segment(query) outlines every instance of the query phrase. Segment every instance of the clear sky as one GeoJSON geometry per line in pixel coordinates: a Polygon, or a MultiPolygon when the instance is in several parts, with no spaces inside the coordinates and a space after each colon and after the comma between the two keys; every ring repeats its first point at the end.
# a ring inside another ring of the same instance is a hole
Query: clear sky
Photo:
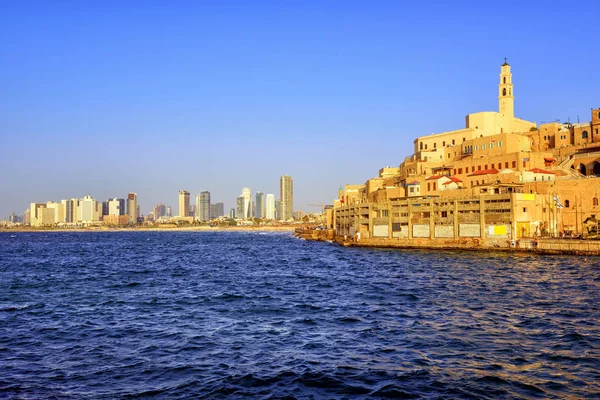
{"type": "Polygon", "coordinates": [[[512,66],[516,116],[533,121],[589,121],[591,107],[600,107],[600,72],[599,31],[600,10],[597,1],[544,2],[511,1],[485,2],[323,1],[184,1],[164,2],[17,1],[0,3],[0,217],[24,212],[29,203],[90,195],[101,200],[137,192],[143,215],[161,201],[177,210],[177,192],[183,188],[195,194],[209,189],[213,202],[222,201],[229,210],[244,186],[279,196],[279,177],[286,173],[294,179],[294,209],[319,211],[307,203],[331,203],[340,184],[364,182],[384,166],[396,166],[412,152],[415,137],[464,127],[464,115],[479,111],[496,111],[499,68],[506,56],[512,66]]]}

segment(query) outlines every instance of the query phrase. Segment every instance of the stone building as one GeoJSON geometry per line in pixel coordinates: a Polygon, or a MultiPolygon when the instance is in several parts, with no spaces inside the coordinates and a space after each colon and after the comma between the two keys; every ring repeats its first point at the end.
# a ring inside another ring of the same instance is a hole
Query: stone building
{"type": "Polygon", "coordinates": [[[489,232],[495,231],[494,218],[501,216],[509,238],[540,234],[584,234],[589,232],[588,225],[598,217],[598,188],[600,184],[600,109],[591,109],[591,121],[576,124],[553,122],[540,125],[515,117],[515,96],[511,67],[506,61],[501,66],[498,90],[498,112],[481,112],[467,115],[465,128],[421,137],[414,140],[414,153],[403,160],[397,168],[383,167],[377,176],[360,185],[347,185],[341,190],[334,207],[332,220],[337,233],[345,235],[360,233],[362,237],[441,237],[461,238],[461,226],[479,224],[479,239],[494,238],[489,232]],[[503,196],[503,212],[499,213],[494,202],[489,196],[503,196]],[[464,214],[486,214],[477,218],[464,214]],[[423,203],[428,209],[422,212],[423,203]]]}

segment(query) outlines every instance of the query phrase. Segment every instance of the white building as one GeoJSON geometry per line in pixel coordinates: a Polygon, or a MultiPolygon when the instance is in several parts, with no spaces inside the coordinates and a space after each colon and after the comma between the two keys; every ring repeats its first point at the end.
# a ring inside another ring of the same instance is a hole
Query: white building
{"type": "Polygon", "coordinates": [[[266,197],[266,211],[265,215],[266,219],[273,220],[275,219],[275,210],[276,212],[275,205],[275,195],[273,194],[267,194],[266,197]]]}
{"type": "Polygon", "coordinates": [[[244,200],[244,205],[243,203],[244,209],[244,215],[240,218],[244,219],[248,219],[252,218],[252,202],[251,189],[249,188],[243,188],[242,192],[242,196],[244,200]]]}

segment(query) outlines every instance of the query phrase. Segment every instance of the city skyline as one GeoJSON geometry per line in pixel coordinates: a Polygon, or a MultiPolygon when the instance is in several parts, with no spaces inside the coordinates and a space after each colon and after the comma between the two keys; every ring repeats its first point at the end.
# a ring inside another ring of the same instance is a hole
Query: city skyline
{"type": "Polygon", "coordinates": [[[185,8],[156,6],[142,10],[126,4],[65,6],[40,3],[33,7],[18,3],[5,7],[0,32],[9,39],[0,57],[4,72],[0,134],[4,139],[0,168],[6,172],[0,191],[0,216],[23,213],[31,200],[44,201],[92,193],[99,199],[121,197],[130,192],[138,193],[144,215],[156,203],[177,204],[176,192],[183,186],[195,194],[207,189],[230,210],[241,187],[259,188],[264,193],[278,193],[278,179],[282,170],[294,177],[297,208],[332,200],[339,185],[366,180],[382,165],[397,166],[410,152],[413,138],[462,126],[467,112],[497,109],[497,100],[489,97],[498,80],[488,72],[507,56],[519,78],[519,116],[530,121],[576,121],[597,104],[595,71],[600,55],[588,51],[595,46],[594,36],[585,24],[570,23],[568,38],[547,21],[576,21],[596,7],[594,2],[578,2],[542,8],[527,3],[515,8],[476,3],[435,5],[382,2],[375,5],[310,2],[283,6],[268,2],[249,5],[202,4],[185,8]],[[585,62],[544,62],[574,54],[586,54],[585,62]],[[203,151],[203,180],[198,180],[194,162],[203,151]],[[130,20],[117,17],[130,13],[140,13],[130,20]],[[365,142],[373,142],[373,151],[365,152],[365,142]],[[427,20],[427,30],[419,23],[427,20]]]}

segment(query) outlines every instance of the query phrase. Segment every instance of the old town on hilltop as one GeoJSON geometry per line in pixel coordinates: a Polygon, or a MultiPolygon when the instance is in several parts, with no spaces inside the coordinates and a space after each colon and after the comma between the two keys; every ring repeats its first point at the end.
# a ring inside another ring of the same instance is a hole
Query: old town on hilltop
{"type": "Polygon", "coordinates": [[[466,128],[415,138],[414,153],[395,167],[380,168],[378,176],[360,184],[341,187],[333,208],[329,210],[328,221],[335,237],[367,245],[438,245],[449,247],[473,246],[496,247],[514,247],[523,238],[568,237],[588,237],[597,233],[598,187],[600,172],[600,109],[591,109],[591,121],[577,124],[553,122],[540,124],[516,118],[514,105],[515,95],[510,65],[506,60],[501,66],[498,90],[499,112],[480,112],[466,115],[466,128]]]}

